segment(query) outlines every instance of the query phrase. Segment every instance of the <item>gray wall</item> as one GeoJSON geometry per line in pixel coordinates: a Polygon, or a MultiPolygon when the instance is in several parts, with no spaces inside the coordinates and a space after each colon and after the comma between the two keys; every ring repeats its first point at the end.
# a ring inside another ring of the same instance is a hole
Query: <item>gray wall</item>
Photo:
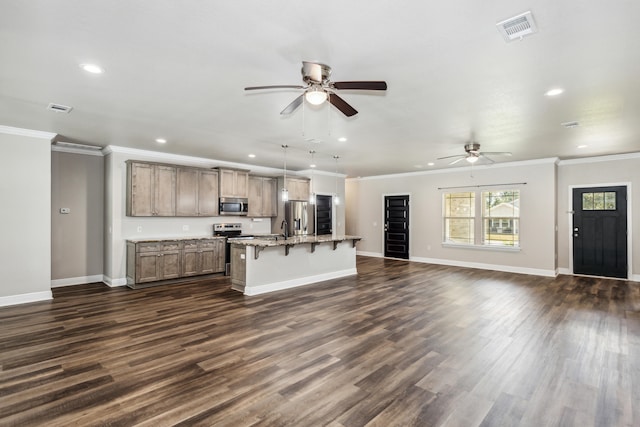
{"type": "Polygon", "coordinates": [[[104,191],[104,159],[102,155],[91,155],[53,151],[51,159],[51,195],[52,199],[51,210],[52,237],[51,244],[52,268],[51,275],[53,287],[57,286],[102,281],[103,267],[104,191]],[[60,214],[60,208],[70,208],[70,214],[60,214]]]}
{"type": "Polygon", "coordinates": [[[6,133],[20,130],[0,128],[0,193],[2,197],[2,209],[0,209],[0,234],[2,241],[0,248],[0,306],[51,298],[50,282],[51,278],[51,152],[50,148],[52,135],[22,130],[22,134],[6,133]]]}
{"type": "Polygon", "coordinates": [[[571,220],[569,201],[571,187],[617,184],[629,184],[630,189],[627,195],[631,214],[628,218],[628,222],[631,232],[628,236],[631,242],[631,252],[634,260],[630,265],[634,280],[640,280],[640,218],[640,153],[630,155],[608,156],[590,159],[578,159],[559,162],[558,171],[558,206],[557,210],[558,222],[558,266],[561,272],[570,273],[571,259],[572,255],[570,246],[571,234],[570,224],[571,220]]]}
{"type": "Polygon", "coordinates": [[[467,168],[347,180],[347,196],[346,230],[347,234],[361,235],[363,239],[358,245],[358,253],[382,257],[383,251],[384,195],[410,194],[410,259],[418,261],[467,266],[545,275],[554,275],[556,270],[555,249],[555,232],[556,210],[555,191],[556,185],[555,158],[536,161],[467,168]],[[477,188],[440,190],[439,187],[470,186],[515,183],[526,182],[526,185],[488,187],[483,189],[515,188],[521,190],[520,239],[522,249],[518,252],[510,252],[473,248],[450,247],[443,245],[442,193],[454,191],[473,191],[477,188]]]}

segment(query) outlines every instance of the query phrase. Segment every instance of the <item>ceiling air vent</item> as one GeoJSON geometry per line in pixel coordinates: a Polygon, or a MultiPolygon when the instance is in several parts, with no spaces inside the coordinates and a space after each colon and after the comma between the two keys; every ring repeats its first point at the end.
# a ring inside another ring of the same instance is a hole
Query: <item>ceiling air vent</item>
{"type": "Polygon", "coordinates": [[[62,105],[60,104],[50,103],[47,108],[49,110],[62,113],[69,113],[73,108],[73,107],[62,105]]]}
{"type": "Polygon", "coordinates": [[[537,32],[537,28],[531,12],[528,11],[524,13],[500,22],[496,24],[498,30],[508,42],[514,40],[523,38],[523,37],[537,32]]]}
{"type": "Polygon", "coordinates": [[[562,126],[566,128],[574,128],[579,126],[579,122],[577,121],[568,121],[570,122],[565,122],[561,123],[562,126]]]}

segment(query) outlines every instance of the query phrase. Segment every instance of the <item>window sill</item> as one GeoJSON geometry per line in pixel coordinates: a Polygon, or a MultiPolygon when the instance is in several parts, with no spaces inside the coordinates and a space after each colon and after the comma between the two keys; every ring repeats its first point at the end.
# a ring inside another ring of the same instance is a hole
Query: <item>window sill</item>
{"type": "Polygon", "coordinates": [[[488,251],[505,252],[520,252],[522,248],[518,247],[499,246],[481,245],[471,245],[465,244],[449,243],[443,242],[441,247],[448,248],[455,248],[468,249],[488,251]]]}

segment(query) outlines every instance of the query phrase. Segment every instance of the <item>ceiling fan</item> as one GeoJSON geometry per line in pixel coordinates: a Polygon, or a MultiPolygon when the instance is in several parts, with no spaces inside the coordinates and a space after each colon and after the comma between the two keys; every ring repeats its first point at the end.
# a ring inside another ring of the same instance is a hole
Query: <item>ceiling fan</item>
{"type": "Polygon", "coordinates": [[[447,156],[438,158],[438,160],[453,158],[458,158],[448,164],[452,165],[464,160],[472,164],[476,162],[481,158],[488,160],[492,164],[496,162],[486,155],[499,155],[510,156],[513,154],[510,152],[480,152],[480,144],[476,142],[470,142],[464,145],[464,147],[466,154],[447,156]]]}
{"type": "Polygon", "coordinates": [[[277,85],[245,87],[245,90],[278,89],[286,88],[289,89],[305,89],[304,93],[299,96],[290,103],[280,114],[289,114],[296,110],[302,103],[305,98],[311,105],[319,105],[328,100],[328,101],[349,118],[359,112],[355,109],[334,92],[338,90],[387,90],[387,85],[385,81],[352,81],[332,82],[330,79],[331,67],[327,65],[315,62],[303,61],[303,65],[301,70],[302,79],[307,86],[297,85],[277,85]]]}

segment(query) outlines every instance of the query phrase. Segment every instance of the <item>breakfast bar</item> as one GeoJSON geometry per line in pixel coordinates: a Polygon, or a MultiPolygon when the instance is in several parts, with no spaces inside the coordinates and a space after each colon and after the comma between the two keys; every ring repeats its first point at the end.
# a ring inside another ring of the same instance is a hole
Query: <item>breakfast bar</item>
{"type": "Polygon", "coordinates": [[[229,239],[231,250],[231,278],[232,288],[247,295],[254,295],[301,286],[328,280],[357,274],[356,263],[356,244],[362,237],[349,235],[339,236],[325,235],[327,236],[298,236],[285,239],[229,239]]]}

